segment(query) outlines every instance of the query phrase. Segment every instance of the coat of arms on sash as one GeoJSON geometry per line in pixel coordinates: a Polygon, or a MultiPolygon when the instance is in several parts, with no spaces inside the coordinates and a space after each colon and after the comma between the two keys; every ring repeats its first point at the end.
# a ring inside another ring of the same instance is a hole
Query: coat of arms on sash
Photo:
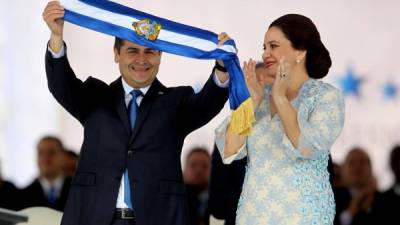
{"type": "Polygon", "coordinates": [[[154,21],[147,19],[143,19],[141,20],[132,24],[132,25],[137,35],[144,36],[147,40],[154,41],[156,40],[162,28],[161,24],[155,21],[154,21]]]}

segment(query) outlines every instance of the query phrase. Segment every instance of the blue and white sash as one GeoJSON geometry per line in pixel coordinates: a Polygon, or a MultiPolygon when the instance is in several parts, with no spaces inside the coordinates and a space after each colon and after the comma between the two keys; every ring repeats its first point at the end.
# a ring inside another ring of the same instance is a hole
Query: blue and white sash
{"type": "Polygon", "coordinates": [[[233,40],[226,41],[222,46],[218,46],[217,34],[212,32],[167,20],[163,18],[158,17],[106,0],[60,0],[60,4],[65,8],[65,12],[64,20],[83,27],[131,41],[140,45],[166,52],[193,58],[204,59],[222,59],[230,75],[229,92],[229,96],[230,106],[233,111],[230,128],[234,133],[248,134],[254,119],[254,115],[252,103],[245,82],[238,58],[236,54],[236,48],[233,40]]]}

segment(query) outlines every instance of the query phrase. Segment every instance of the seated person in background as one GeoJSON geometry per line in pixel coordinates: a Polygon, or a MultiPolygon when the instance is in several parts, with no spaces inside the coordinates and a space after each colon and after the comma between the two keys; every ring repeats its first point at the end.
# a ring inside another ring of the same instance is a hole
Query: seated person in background
{"type": "Polygon", "coordinates": [[[10,209],[12,210],[16,210],[20,209],[20,204],[21,199],[19,197],[19,190],[15,187],[13,183],[10,182],[3,179],[1,175],[1,170],[0,172],[0,208],[10,209]]]}
{"type": "Polygon", "coordinates": [[[77,168],[78,161],[79,157],[78,154],[73,151],[69,150],[64,150],[63,153],[63,161],[62,159],[63,167],[63,172],[66,177],[73,177],[77,168]]]}
{"type": "Polygon", "coordinates": [[[343,171],[344,187],[334,189],[336,204],[336,208],[335,225],[359,225],[380,224],[375,222],[376,220],[376,215],[377,203],[380,196],[377,190],[376,181],[372,173],[372,166],[371,161],[367,153],[362,148],[356,147],[351,150],[346,157],[343,166],[343,171]]]}
{"type": "Polygon", "coordinates": [[[66,201],[71,183],[71,179],[64,176],[62,168],[62,162],[63,144],[59,138],[51,136],[44,136],[39,142],[37,146],[37,160],[39,171],[39,175],[29,186],[22,190],[24,204],[24,208],[38,206],[43,206],[52,208],[58,210],[63,211],[66,201]]]}
{"type": "Polygon", "coordinates": [[[201,225],[205,224],[206,218],[208,214],[206,213],[208,198],[208,186],[210,174],[211,166],[211,160],[209,152],[205,148],[197,147],[190,150],[186,158],[185,168],[183,172],[185,185],[188,199],[190,225],[201,225]]]}

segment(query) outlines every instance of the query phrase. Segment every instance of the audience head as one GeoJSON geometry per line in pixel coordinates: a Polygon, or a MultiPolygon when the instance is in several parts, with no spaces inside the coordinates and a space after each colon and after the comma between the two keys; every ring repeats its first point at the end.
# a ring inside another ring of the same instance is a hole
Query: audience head
{"type": "Polygon", "coordinates": [[[400,182],[400,145],[398,145],[394,147],[390,155],[390,162],[391,168],[394,174],[396,180],[395,181],[398,185],[400,182]]]}
{"type": "Polygon", "coordinates": [[[293,70],[300,69],[306,71],[309,77],[317,79],[322,78],[327,75],[332,63],[329,52],[321,41],[320,35],[314,23],[308,18],[302,15],[296,14],[287,14],[273,21],[265,34],[263,59],[270,76],[275,76],[280,59],[285,58],[289,67],[293,70]]]}
{"type": "Polygon", "coordinates": [[[347,155],[344,162],[343,167],[343,177],[346,185],[353,188],[360,189],[370,184],[370,182],[375,178],[373,178],[371,161],[367,153],[360,147],[356,147],[351,150],[347,155]]]}
{"type": "Polygon", "coordinates": [[[340,165],[334,162],[332,163],[333,167],[333,186],[334,188],[341,187],[343,186],[343,182],[342,169],[340,165]]]}
{"type": "Polygon", "coordinates": [[[52,180],[56,178],[62,174],[62,169],[63,149],[63,145],[60,139],[54,136],[46,136],[41,138],[37,145],[37,161],[39,169],[40,176],[50,180],[52,180]]]}
{"type": "Polygon", "coordinates": [[[203,188],[207,188],[210,175],[211,167],[211,157],[207,149],[200,147],[198,147],[191,149],[186,158],[184,174],[184,179],[186,184],[203,188]]]}
{"type": "Polygon", "coordinates": [[[77,165],[79,157],[78,154],[73,151],[69,150],[64,150],[63,153],[63,169],[64,175],[68,177],[72,177],[74,175],[77,168],[77,165]]]}

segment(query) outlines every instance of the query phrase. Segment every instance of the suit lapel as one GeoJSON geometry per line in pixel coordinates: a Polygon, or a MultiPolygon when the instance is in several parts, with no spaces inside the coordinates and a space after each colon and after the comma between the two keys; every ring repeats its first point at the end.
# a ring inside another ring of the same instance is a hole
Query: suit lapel
{"type": "Polygon", "coordinates": [[[138,109],[138,112],[135,124],[135,126],[132,133],[129,144],[131,144],[138,133],[139,132],[151,109],[155,99],[160,93],[164,93],[161,90],[167,89],[157,80],[159,79],[155,79],[150,88],[146,94],[143,98],[138,109]]]}
{"type": "Polygon", "coordinates": [[[131,134],[130,124],[127,110],[125,100],[125,95],[124,90],[122,84],[121,77],[120,77],[110,85],[113,91],[114,96],[114,100],[113,101],[115,105],[118,115],[122,122],[124,127],[128,134],[131,134]]]}

